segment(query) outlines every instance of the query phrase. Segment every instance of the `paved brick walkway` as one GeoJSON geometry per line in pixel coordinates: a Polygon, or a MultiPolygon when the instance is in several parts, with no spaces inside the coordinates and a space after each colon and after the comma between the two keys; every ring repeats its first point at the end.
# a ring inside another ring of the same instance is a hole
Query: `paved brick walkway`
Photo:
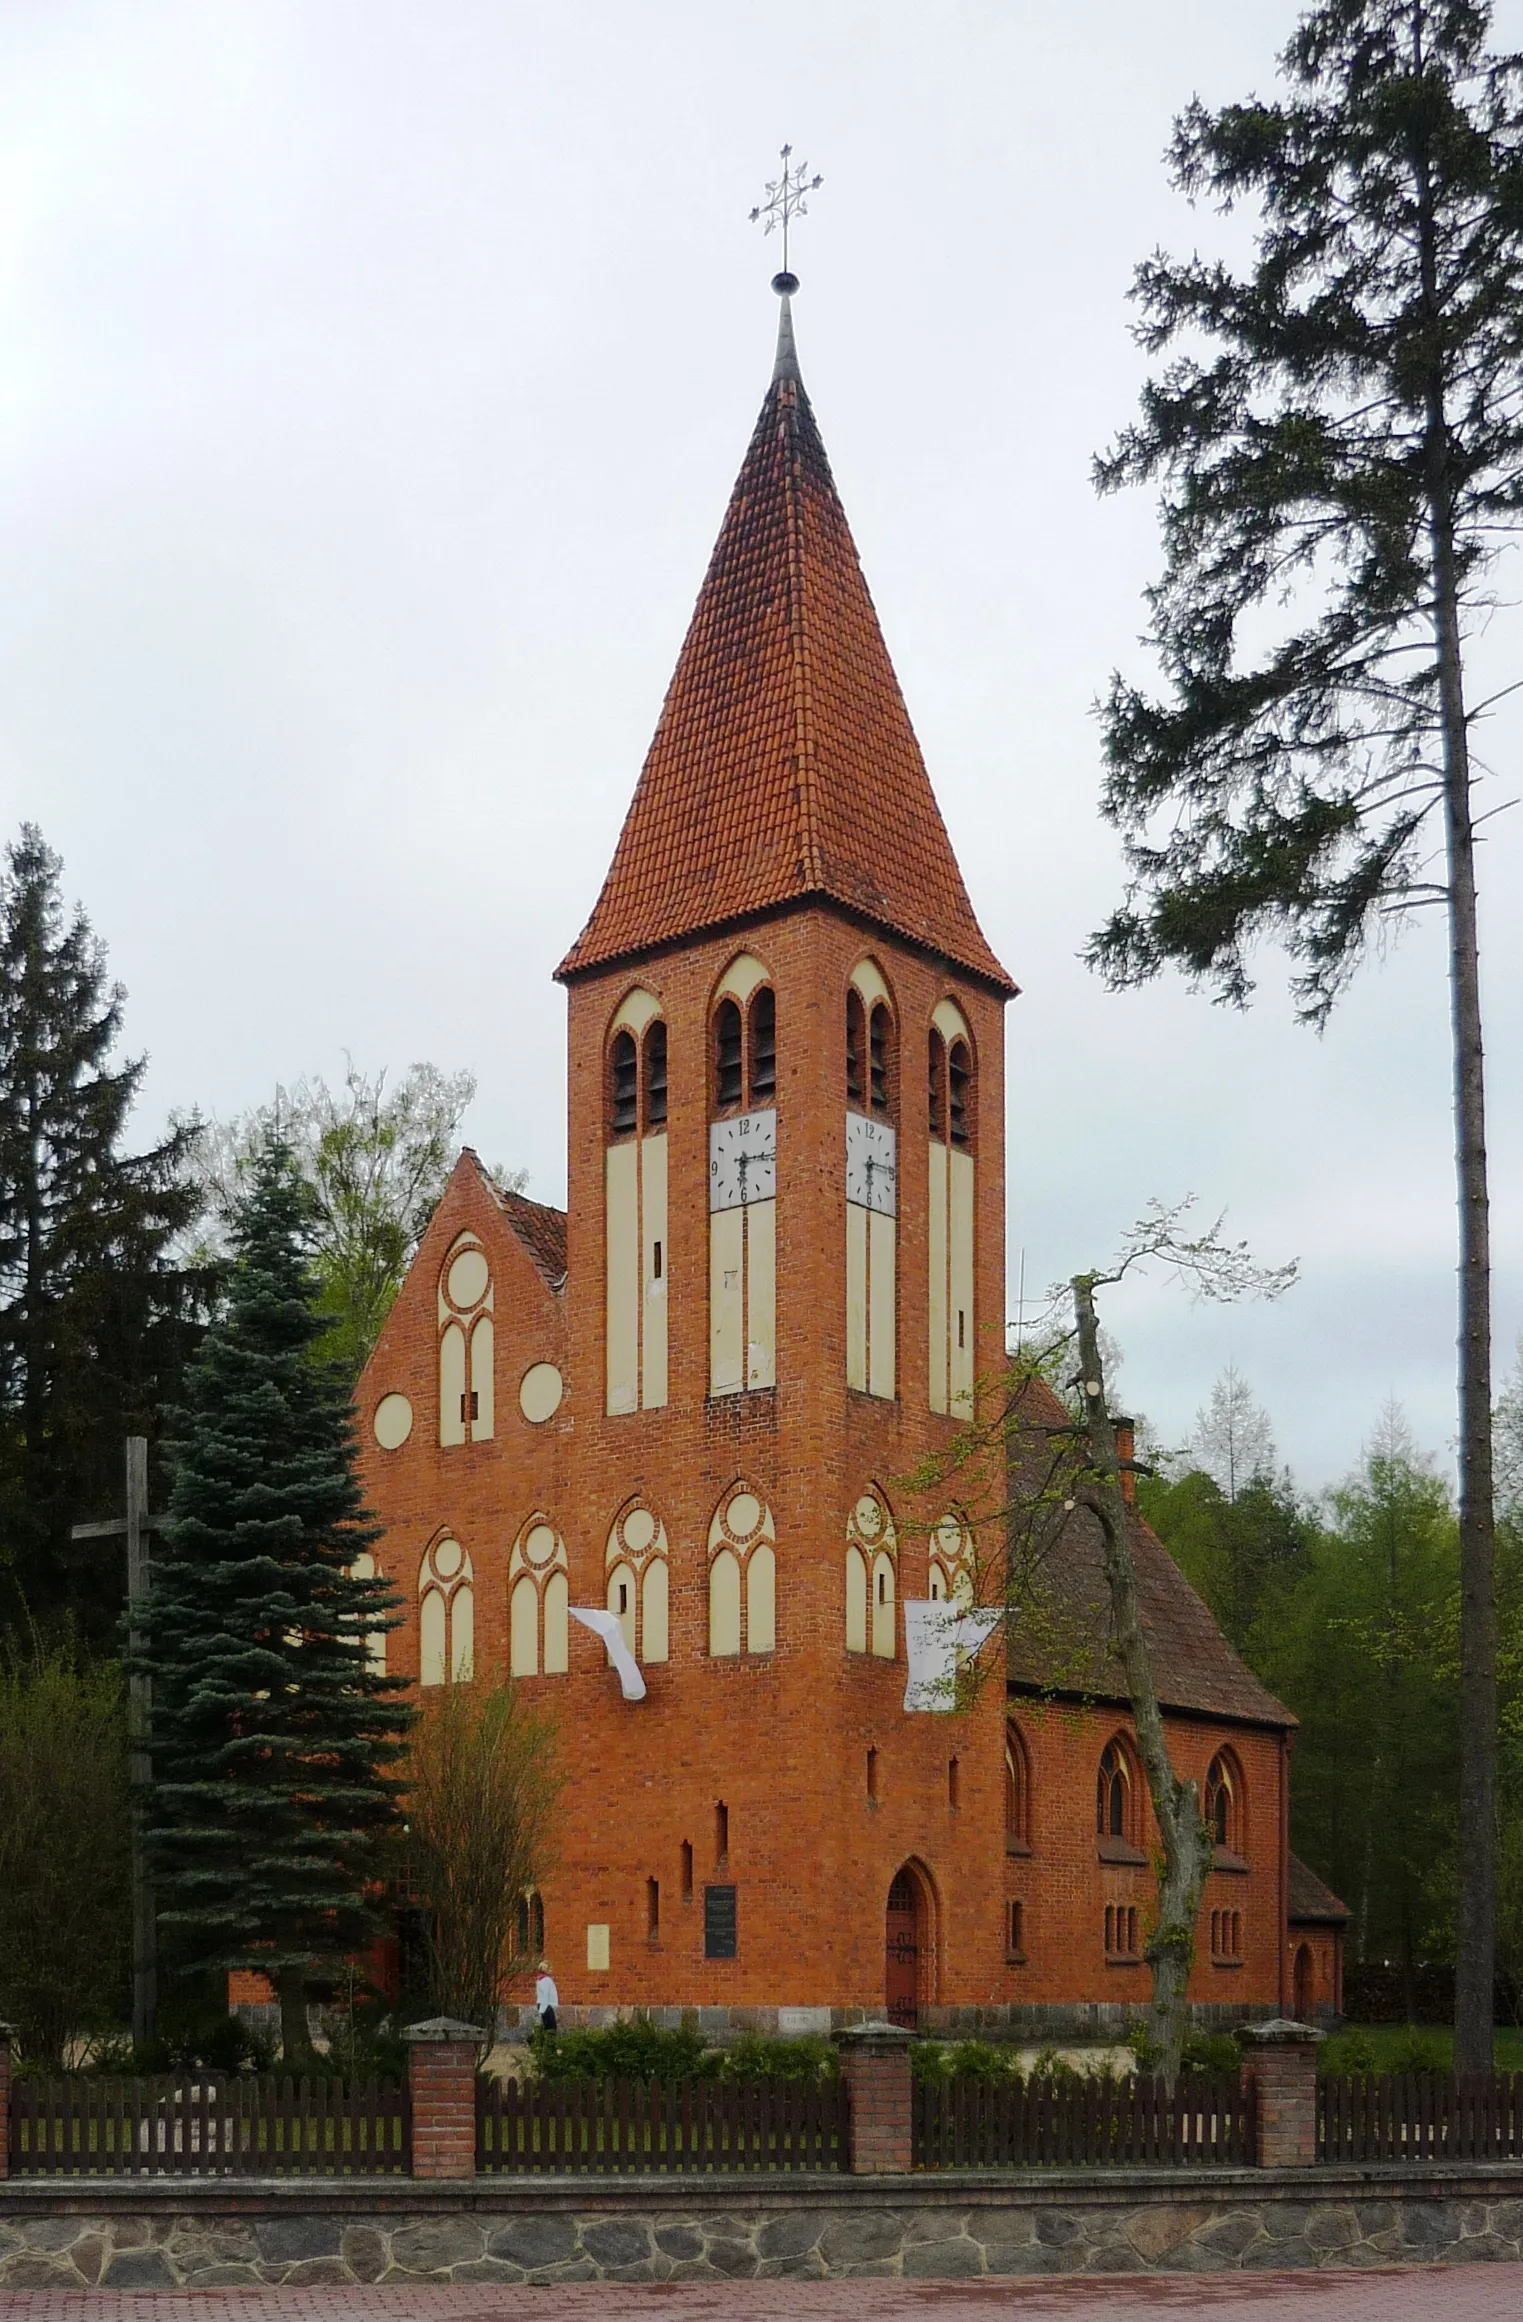
{"type": "Polygon", "coordinates": [[[542,2288],[459,2286],[403,2288],[361,2287],[178,2292],[16,2291],[0,2294],[3,2322],[669,2322],[918,2322],[996,2322],[1190,2322],[1220,2313],[1224,2322],[1505,2322],[1513,2322],[1523,2304],[1523,2270],[1504,2265],[1475,2265],[1266,2275],[1224,2274],[1205,2277],[1111,2277],[1063,2283],[909,2283],[884,2278],[827,2284],[779,2281],[670,2286],[592,2284],[542,2288]]]}

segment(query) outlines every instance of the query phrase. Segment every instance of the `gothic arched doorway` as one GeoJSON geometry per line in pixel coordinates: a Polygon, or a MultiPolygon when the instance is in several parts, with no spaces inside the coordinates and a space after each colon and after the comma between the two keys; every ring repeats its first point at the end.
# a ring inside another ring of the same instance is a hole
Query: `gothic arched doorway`
{"type": "Polygon", "coordinates": [[[1313,1961],[1310,1946],[1303,1942],[1296,1949],[1293,1965],[1293,2010],[1295,2018],[1301,2022],[1309,2022],[1313,2003],[1313,1961]]]}
{"type": "Polygon", "coordinates": [[[888,1892],[885,1920],[885,2010],[889,2021],[911,2029],[918,2028],[921,2005],[936,1998],[936,1935],[932,1884],[922,1865],[907,1861],[894,1876],[888,1892]]]}

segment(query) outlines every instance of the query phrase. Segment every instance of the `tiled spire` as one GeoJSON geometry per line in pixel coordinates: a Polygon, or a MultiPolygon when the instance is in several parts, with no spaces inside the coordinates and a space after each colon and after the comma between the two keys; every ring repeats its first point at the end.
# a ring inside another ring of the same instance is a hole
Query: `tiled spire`
{"type": "Polygon", "coordinates": [[[722,925],[814,898],[827,898],[1008,993],[1014,989],[977,925],[887,652],[798,367],[788,294],[784,291],[775,368],[607,878],[587,925],[557,972],[566,978],[722,925]]]}

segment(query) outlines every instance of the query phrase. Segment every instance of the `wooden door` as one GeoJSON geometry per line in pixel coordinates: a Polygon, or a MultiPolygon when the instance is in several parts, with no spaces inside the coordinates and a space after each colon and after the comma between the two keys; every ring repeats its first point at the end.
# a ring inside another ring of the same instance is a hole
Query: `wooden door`
{"type": "Polygon", "coordinates": [[[886,1915],[886,2012],[888,2021],[914,2030],[918,2021],[919,1963],[919,1900],[915,1880],[910,1872],[900,1871],[890,1886],[886,1915]]]}

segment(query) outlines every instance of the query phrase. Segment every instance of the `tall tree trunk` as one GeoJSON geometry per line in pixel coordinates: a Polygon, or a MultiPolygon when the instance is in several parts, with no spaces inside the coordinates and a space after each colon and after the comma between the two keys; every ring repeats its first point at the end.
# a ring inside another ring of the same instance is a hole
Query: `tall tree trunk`
{"type": "MultiPolygon", "coordinates": [[[[1470,762],[1465,705],[1446,386],[1445,324],[1438,289],[1437,236],[1427,153],[1415,155],[1423,293],[1429,337],[1424,435],[1444,781],[1456,1161],[1459,1219],[1458,1412],[1459,1417],[1460,1669],[1461,1676],[1458,1918],[1454,2064],[1457,2071],[1489,2071],[1493,2065],[1494,1917],[1496,1854],[1497,1656],[1494,1580],[1489,1211],[1485,1141],[1484,1075],[1470,762]]],[[[1422,69],[1422,10],[1414,9],[1414,64],[1422,69]]]]}
{"type": "Polygon", "coordinates": [[[282,2060],[287,2067],[308,2062],[312,2054],[311,2039],[308,2021],[306,1976],[300,1967],[283,1968],[277,1979],[277,1990],[280,2008],[282,2060]]]}
{"type": "Polygon", "coordinates": [[[1135,1567],[1128,1536],[1114,1426],[1106,1405],[1093,1278],[1081,1275],[1073,1280],[1082,1401],[1093,1481],[1080,1496],[1099,1520],[1114,1639],[1125,1673],[1139,1749],[1165,1857],[1158,1881],[1158,1919],[1145,1951],[1153,1979],[1149,2029],[1160,2072],[1173,2090],[1188,2025],[1188,1988],[1204,1882],[1214,1858],[1214,1846],[1204,1819],[1198,1784],[1191,1778],[1179,1779],[1172,1766],[1140,1616],[1135,1567]]]}

